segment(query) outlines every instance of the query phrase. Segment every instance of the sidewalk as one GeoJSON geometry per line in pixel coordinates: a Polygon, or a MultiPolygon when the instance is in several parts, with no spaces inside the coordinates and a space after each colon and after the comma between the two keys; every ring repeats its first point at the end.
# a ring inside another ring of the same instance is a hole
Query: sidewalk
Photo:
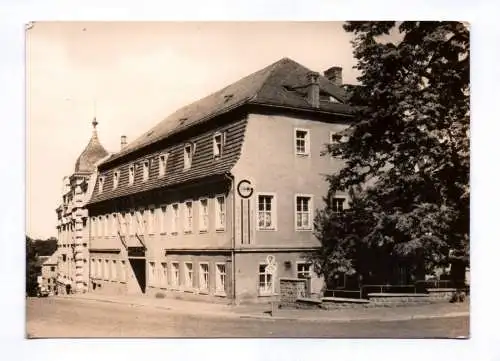
{"type": "Polygon", "coordinates": [[[147,296],[139,296],[128,295],[116,296],[92,293],[85,294],[57,296],[57,298],[76,299],[129,305],[133,307],[151,307],[170,311],[176,314],[193,315],[221,318],[221,317],[278,320],[290,320],[316,322],[345,322],[368,321],[379,321],[383,322],[452,317],[469,316],[469,307],[468,303],[455,304],[445,303],[397,307],[365,308],[356,308],[333,310],[276,309],[271,317],[271,304],[261,304],[235,305],[197,301],[181,300],[170,298],[159,299],[147,296]]]}

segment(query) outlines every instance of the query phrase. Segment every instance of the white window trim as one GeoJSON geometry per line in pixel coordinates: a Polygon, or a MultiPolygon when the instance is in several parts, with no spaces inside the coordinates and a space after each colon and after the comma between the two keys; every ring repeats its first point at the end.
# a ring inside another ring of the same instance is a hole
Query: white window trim
{"type": "MultiPolygon", "coordinates": [[[[277,294],[276,289],[277,272],[277,271],[273,274],[271,274],[271,278],[272,286],[271,290],[268,292],[261,292],[260,285],[260,266],[264,266],[268,265],[264,262],[260,262],[259,264],[258,275],[258,296],[261,297],[265,297],[274,296],[277,294]]],[[[266,274],[268,274],[267,271],[266,274]]]]}
{"type": "Polygon", "coordinates": [[[172,261],[174,262],[170,262],[170,276],[169,283],[171,288],[175,290],[178,290],[180,287],[180,262],[176,261],[172,261]],[[177,273],[176,284],[173,283],[174,276],[175,274],[174,269],[174,265],[177,265],[177,273]]]}
{"type": "Polygon", "coordinates": [[[117,266],[117,262],[115,259],[111,259],[113,260],[110,260],[110,280],[113,281],[117,281],[117,269],[116,264],[117,266]]]}
{"type": "Polygon", "coordinates": [[[298,156],[308,156],[310,155],[310,151],[311,135],[310,129],[302,128],[294,128],[294,154],[298,156]],[[300,152],[297,151],[297,131],[301,131],[306,132],[305,147],[305,151],[304,153],[300,152]]]}
{"type": "Polygon", "coordinates": [[[214,287],[215,291],[215,295],[220,296],[226,296],[226,290],[227,272],[227,268],[226,263],[222,262],[216,262],[215,265],[215,283],[214,287]],[[221,290],[217,288],[218,281],[219,271],[218,265],[223,265],[224,267],[224,276],[225,274],[223,289],[221,290]]]}
{"type": "Polygon", "coordinates": [[[299,194],[295,194],[294,205],[294,219],[295,231],[304,231],[309,232],[313,231],[314,226],[313,222],[314,210],[314,195],[312,194],[307,194],[297,193],[299,194]],[[308,228],[301,228],[297,227],[297,198],[299,197],[306,197],[310,198],[309,207],[309,222],[310,224],[308,228]]]}
{"type": "Polygon", "coordinates": [[[142,180],[143,182],[147,182],[148,181],[150,177],[151,161],[148,159],[141,161],[142,165],[142,169],[143,173],[142,176],[142,180]],[[147,169],[147,173],[146,171],[147,169]]]}
{"type": "Polygon", "coordinates": [[[213,159],[216,160],[220,159],[222,157],[225,143],[225,132],[222,132],[218,131],[213,134],[212,141],[213,148],[212,155],[213,159]],[[218,137],[220,136],[221,145],[220,150],[220,152],[217,156],[216,153],[215,154],[217,148],[216,145],[216,137],[218,137]]]}
{"type": "Polygon", "coordinates": [[[304,260],[298,260],[300,261],[296,261],[295,270],[296,277],[299,278],[299,274],[298,267],[300,265],[309,265],[309,272],[308,272],[310,277],[312,278],[312,272],[313,274],[312,265],[311,263],[304,260]]]}
{"type": "Polygon", "coordinates": [[[183,233],[188,234],[189,234],[193,233],[194,227],[194,201],[190,199],[188,199],[183,202],[183,233]],[[186,228],[188,227],[187,208],[188,210],[187,204],[191,202],[191,227],[190,229],[186,228]]]}
{"type": "MultiPolygon", "coordinates": [[[[329,200],[331,207],[331,203],[333,199],[343,199],[342,206],[343,204],[342,211],[343,213],[346,209],[345,204],[346,206],[347,201],[347,197],[342,195],[333,195],[335,196],[331,196],[329,200]]],[[[341,213],[342,212],[337,212],[337,214],[341,213]]]]}
{"type": "Polygon", "coordinates": [[[155,235],[157,230],[157,214],[155,205],[149,205],[147,209],[148,214],[147,215],[147,234],[150,235],[155,235]]]}
{"type": "Polygon", "coordinates": [[[278,205],[277,207],[278,201],[277,194],[274,192],[257,192],[256,195],[256,223],[255,221],[257,231],[265,231],[263,232],[269,231],[271,232],[278,231],[278,215],[277,211],[278,205]],[[259,210],[259,196],[272,196],[273,200],[271,204],[271,217],[273,228],[260,228],[258,220],[259,210]]]}
{"type": "Polygon", "coordinates": [[[140,236],[143,236],[148,233],[146,232],[144,222],[145,224],[144,216],[146,213],[146,208],[144,207],[139,207],[136,211],[136,224],[137,228],[136,230],[136,234],[140,236]]]}
{"type": "Polygon", "coordinates": [[[148,260],[148,280],[147,285],[150,287],[155,287],[156,285],[156,276],[155,278],[156,262],[154,261],[148,260]]]}
{"type": "Polygon", "coordinates": [[[158,229],[158,233],[161,235],[166,235],[168,232],[168,208],[167,204],[160,204],[158,208],[158,212],[157,223],[159,225],[158,229]],[[163,207],[165,210],[165,212],[163,212],[163,207]]]}
{"type": "Polygon", "coordinates": [[[165,261],[161,261],[159,262],[160,266],[160,273],[161,277],[159,281],[159,287],[163,289],[166,289],[168,286],[169,280],[168,263],[165,261]]]}
{"type": "Polygon", "coordinates": [[[171,212],[171,219],[170,217],[171,225],[171,234],[174,235],[178,235],[179,233],[181,215],[180,214],[180,208],[179,203],[173,203],[171,207],[170,206],[171,212]],[[177,209],[177,218],[176,220],[175,213],[175,209],[177,209]]]}
{"type": "Polygon", "coordinates": [[[198,202],[198,225],[199,233],[207,233],[209,228],[210,218],[210,203],[208,198],[199,198],[197,204],[198,202]],[[207,215],[206,213],[207,219],[206,226],[207,227],[203,228],[203,219],[204,215],[203,212],[202,201],[206,201],[206,207],[207,215]]]}
{"type": "Polygon", "coordinates": [[[183,262],[184,270],[183,274],[184,278],[184,282],[182,284],[184,290],[188,291],[192,291],[194,288],[194,265],[192,261],[185,261],[183,262]],[[189,285],[187,284],[188,278],[188,269],[187,265],[190,264],[191,264],[191,285],[189,285]]]}
{"type": "Polygon", "coordinates": [[[161,154],[158,156],[158,177],[161,178],[165,176],[167,172],[167,167],[169,154],[170,153],[166,152],[161,154]],[[162,163],[161,159],[163,156],[165,159],[164,163],[163,161],[162,163]]]}
{"type": "Polygon", "coordinates": [[[120,178],[120,170],[115,170],[113,173],[113,189],[116,189],[118,187],[120,178]]]}
{"type": "Polygon", "coordinates": [[[135,180],[135,175],[136,171],[135,166],[134,164],[130,164],[128,168],[128,177],[129,177],[128,181],[128,185],[133,185],[135,180]]]}
{"type": "Polygon", "coordinates": [[[198,288],[200,293],[208,293],[210,289],[210,267],[209,262],[199,262],[198,265],[198,279],[199,277],[198,284],[198,288]],[[208,270],[207,273],[207,279],[206,288],[202,288],[201,286],[203,277],[202,266],[206,265],[208,270]]]}
{"type": "Polygon", "coordinates": [[[221,232],[225,231],[227,223],[227,198],[225,194],[218,194],[214,196],[214,210],[215,226],[216,232],[221,232]],[[223,198],[224,200],[224,208],[223,206],[224,214],[224,223],[222,224],[219,223],[218,205],[218,201],[217,198],[223,198]]]}
{"type": "Polygon", "coordinates": [[[183,148],[183,159],[184,165],[183,170],[187,170],[191,169],[195,151],[195,143],[193,142],[189,142],[185,144],[183,148]],[[188,147],[192,148],[191,149],[190,157],[187,157],[186,154],[186,148],[188,147]],[[187,158],[190,161],[188,162],[187,163],[187,158]]]}
{"type": "Polygon", "coordinates": [[[100,195],[103,191],[104,190],[105,176],[100,176],[98,179],[98,192],[100,195]]]}

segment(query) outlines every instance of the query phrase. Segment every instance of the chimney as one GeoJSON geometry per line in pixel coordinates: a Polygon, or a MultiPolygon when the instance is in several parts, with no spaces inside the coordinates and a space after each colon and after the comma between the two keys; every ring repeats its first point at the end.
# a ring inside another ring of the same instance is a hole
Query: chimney
{"type": "Polygon", "coordinates": [[[320,103],[320,99],[319,95],[320,91],[319,86],[319,73],[315,72],[312,72],[307,75],[307,79],[308,101],[312,107],[317,108],[319,108],[320,103]]]}
{"type": "Polygon", "coordinates": [[[342,86],[343,85],[342,72],[342,67],[334,66],[324,71],[324,76],[330,80],[333,83],[338,86],[342,86]]]}
{"type": "Polygon", "coordinates": [[[127,137],[124,135],[122,135],[121,138],[121,149],[123,149],[127,144],[127,137]]]}

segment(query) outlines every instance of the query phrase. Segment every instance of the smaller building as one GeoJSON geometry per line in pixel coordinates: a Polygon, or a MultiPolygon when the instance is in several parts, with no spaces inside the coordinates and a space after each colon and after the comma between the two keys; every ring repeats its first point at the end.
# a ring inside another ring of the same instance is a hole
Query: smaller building
{"type": "Polygon", "coordinates": [[[46,289],[50,294],[50,292],[55,293],[57,292],[57,288],[56,283],[57,275],[58,253],[57,251],[46,259],[41,265],[41,284],[39,285],[42,289],[46,289]]]}

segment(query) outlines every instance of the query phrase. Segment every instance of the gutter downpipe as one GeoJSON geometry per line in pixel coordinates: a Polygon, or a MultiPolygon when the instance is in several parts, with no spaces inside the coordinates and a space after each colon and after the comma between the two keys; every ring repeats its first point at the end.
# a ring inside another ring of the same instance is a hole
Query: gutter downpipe
{"type": "Polygon", "coordinates": [[[234,176],[229,172],[224,174],[225,178],[231,182],[232,204],[232,225],[231,246],[232,278],[231,276],[232,302],[231,302],[234,306],[236,303],[236,292],[235,288],[236,280],[235,252],[235,206],[236,202],[235,197],[234,176]]]}

